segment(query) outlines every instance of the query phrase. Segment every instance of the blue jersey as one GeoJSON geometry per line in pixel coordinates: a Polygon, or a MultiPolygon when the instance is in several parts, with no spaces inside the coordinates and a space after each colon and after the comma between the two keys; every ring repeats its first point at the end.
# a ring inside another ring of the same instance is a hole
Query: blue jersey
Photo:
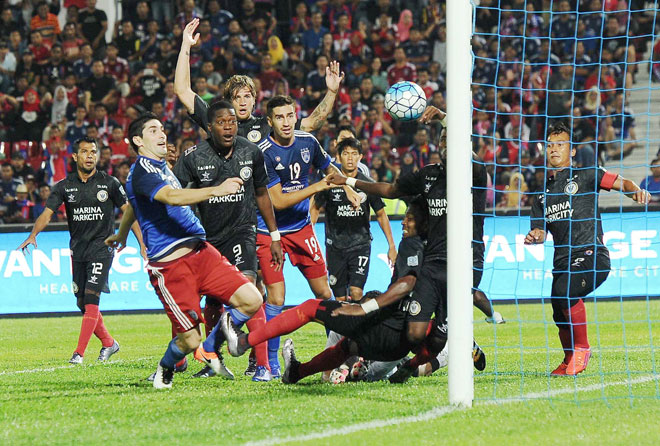
{"type": "Polygon", "coordinates": [[[189,206],[171,206],[158,201],[153,198],[161,188],[168,185],[176,189],[181,189],[180,183],[165,162],[139,156],[131,168],[127,178],[126,189],[128,197],[142,232],[149,259],[155,261],[167,255],[182,243],[196,239],[205,240],[205,232],[200,222],[189,206]]]}
{"type": "MultiPolygon", "coordinates": [[[[312,167],[325,170],[331,162],[329,155],[325,152],[315,137],[307,132],[294,130],[294,142],[289,147],[283,147],[276,144],[270,135],[258,145],[264,154],[264,160],[269,179],[268,188],[281,184],[283,194],[303,189],[309,185],[309,174],[312,167]]],[[[276,210],[275,215],[279,231],[283,233],[296,232],[310,223],[309,210],[309,199],[305,199],[291,207],[280,211],[276,210]]],[[[258,219],[258,232],[268,233],[268,229],[259,214],[258,219]]]]}

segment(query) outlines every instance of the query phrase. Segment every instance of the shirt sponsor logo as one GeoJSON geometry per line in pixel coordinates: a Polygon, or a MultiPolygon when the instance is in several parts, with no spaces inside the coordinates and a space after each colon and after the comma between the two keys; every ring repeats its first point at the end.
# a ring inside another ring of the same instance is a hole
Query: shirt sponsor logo
{"type": "Polygon", "coordinates": [[[184,151],[184,156],[186,156],[195,151],[196,149],[197,151],[197,146],[195,145],[190,147],[184,151]]]}
{"type": "Polygon", "coordinates": [[[216,203],[229,203],[242,202],[244,199],[245,187],[241,186],[238,192],[234,194],[231,194],[217,197],[213,197],[208,200],[209,204],[216,203]]]}
{"type": "Polygon", "coordinates": [[[309,148],[305,147],[306,148],[302,148],[300,153],[302,158],[303,162],[308,163],[310,162],[311,156],[309,148]]]}
{"type": "Polygon", "coordinates": [[[419,262],[418,255],[414,255],[416,256],[411,256],[407,257],[407,265],[413,267],[414,267],[418,266],[419,262]]]}
{"type": "Polygon", "coordinates": [[[564,191],[564,193],[569,195],[573,195],[577,192],[579,188],[577,183],[575,181],[571,181],[565,186],[564,191]]]}
{"type": "Polygon", "coordinates": [[[255,143],[261,140],[261,134],[259,130],[253,130],[249,132],[247,136],[247,139],[252,142],[255,143]]]}
{"type": "Polygon", "coordinates": [[[197,170],[202,171],[215,169],[215,166],[211,165],[206,165],[204,166],[197,166],[197,170]]]}
{"type": "Polygon", "coordinates": [[[549,223],[553,222],[557,220],[569,218],[572,216],[573,211],[569,202],[565,201],[560,203],[550,205],[546,207],[545,212],[546,221],[549,223]]]}
{"type": "Polygon", "coordinates": [[[346,205],[342,205],[338,206],[337,211],[337,217],[358,217],[364,215],[362,208],[355,209],[351,204],[346,205]]]}
{"type": "Polygon", "coordinates": [[[442,216],[446,214],[447,200],[444,198],[433,199],[429,198],[427,200],[429,208],[429,212],[430,216],[434,216],[438,217],[442,216]]]}
{"type": "Polygon", "coordinates": [[[100,207],[94,206],[89,207],[85,206],[86,207],[78,207],[73,209],[72,221],[93,221],[102,220],[104,215],[100,207]]]}
{"type": "Polygon", "coordinates": [[[103,189],[107,189],[108,188],[107,185],[101,184],[97,184],[97,188],[103,189]]]}
{"type": "Polygon", "coordinates": [[[240,177],[245,181],[249,180],[251,178],[252,174],[252,170],[251,168],[246,166],[246,167],[241,168],[240,173],[240,177]]]}
{"type": "Polygon", "coordinates": [[[243,161],[239,161],[239,165],[243,166],[245,165],[249,165],[250,167],[253,163],[252,160],[245,160],[243,161]]]}
{"type": "Polygon", "coordinates": [[[78,188],[65,188],[65,192],[73,192],[78,191],[78,188]]]}
{"type": "Polygon", "coordinates": [[[206,171],[207,172],[203,172],[200,178],[200,181],[212,181],[211,174],[210,172],[206,171]]]}
{"type": "Polygon", "coordinates": [[[108,198],[108,192],[105,190],[99,190],[97,193],[97,199],[101,202],[105,202],[108,198]]]}

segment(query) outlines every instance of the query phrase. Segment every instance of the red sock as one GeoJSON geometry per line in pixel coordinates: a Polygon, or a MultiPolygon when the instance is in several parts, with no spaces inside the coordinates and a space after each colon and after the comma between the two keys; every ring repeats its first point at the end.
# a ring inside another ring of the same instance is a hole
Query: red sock
{"type": "Polygon", "coordinates": [[[77,348],[75,351],[83,357],[90,339],[97,325],[99,314],[99,305],[87,304],[85,306],[85,312],[83,316],[82,321],[77,348]]]}
{"type": "Polygon", "coordinates": [[[306,301],[302,304],[282,313],[269,321],[260,329],[249,333],[248,337],[248,341],[251,346],[257,345],[271,338],[287,334],[292,332],[314,319],[319,305],[322,301],[318,299],[311,299],[306,301]]]}
{"type": "Polygon", "coordinates": [[[417,368],[421,365],[425,364],[432,359],[432,354],[424,343],[421,344],[414,350],[415,356],[410,360],[409,365],[412,368],[417,368]]]}
{"type": "Polygon", "coordinates": [[[571,331],[568,327],[563,326],[559,328],[558,335],[565,354],[564,361],[567,365],[572,357],[573,353],[573,341],[571,331]]]}
{"type": "MultiPolygon", "coordinates": [[[[263,330],[266,324],[266,319],[263,304],[259,309],[246,323],[247,328],[251,332],[261,329],[263,330]]],[[[270,370],[268,358],[267,342],[261,342],[253,347],[253,351],[255,355],[257,365],[266,367],[270,370]]]]}
{"type": "Polygon", "coordinates": [[[218,302],[211,298],[207,297],[207,301],[203,313],[205,321],[205,331],[207,337],[219,320],[221,315],[224,311],[224,307],[218,302]]]}
{"type": "Polygon", "coordinates": [[[580,300],[568,310],[564,312],[566,319],[570,322],[573,333],[573,338],[575,349],[590,349],[587,332],[586,308],[582,299],[580,300]]]}
{"type": "Polygon", "coordinates": [[[94,330],[94,335],[101,340],[103,347],[108,347],[112,346],[114,342],[113,338],[105,327],[103,317],[99,311],[98,316],[97,324],[94,330]]]}
{"type": "Polygon", "coordinates": [[[325,350],[307,362],[300,364],[298,368],[298,378],[300,379],[327,370],[331,370],[340,366],[350,356],[346,345],[345,338],[344,338],[335,345],[325,350]]]}

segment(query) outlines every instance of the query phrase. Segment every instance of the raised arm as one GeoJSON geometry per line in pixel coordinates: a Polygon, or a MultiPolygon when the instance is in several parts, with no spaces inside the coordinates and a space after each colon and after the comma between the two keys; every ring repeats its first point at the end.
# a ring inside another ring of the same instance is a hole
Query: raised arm
{"type": "Polygon", "coordinates": [[[331,187],[328,182],[324,179],[303,189],[287,193],[283,192],[281,184],[278,183],[269,188],[270,197],[275,210],[281,210],[289,208],[321,191],[331,187]]]}
{"type": "Polygon", "coordinates": [[[403,193],[397,188],[396,183],[376,182],[368,182],[346,177],[340,173],[332,173],[325,178],[325,180],[328,184],[337,185],[344,185],[348,184],[369,194],[371,194],[386,198],[397,198],[403,196],[403,193]]]}
{"type": "Polygon", "coordinates": [[[179,99],[189,112],[194,114],[194,108],[195,94],[191,88],[190,73],[190,48],[199,42],[200,33],[194,34],[200,20],[197,17],[187,24],[183,32],[181,49],[178,58],[175,73],[174,86],[174,90],[179,99]]]}
{"type": "Polygon", "coordinates": [[[319,129],[326,120],[333,108],[339,87],[345,76],[343,72],[340,73],[339,62],[333,60],[326,69],[326,81],[327,91],[323,99],[309,116],[301,120],[301,124],[300,129],[304,131],[311,132],[319,129]]]}
{"type": "Polygon", "coordinates": [[[388,288],[386,292],[378,296],[374,299],[370,299],[360,305],[344,305],[334,310],[331,315],[334,316],[342,315],[349,316],[363,316],[379,309],[393,304],[399,301],[410,293],[414,288],[417,278],[413,275],[406,275],[395,282],[388,288]]]}

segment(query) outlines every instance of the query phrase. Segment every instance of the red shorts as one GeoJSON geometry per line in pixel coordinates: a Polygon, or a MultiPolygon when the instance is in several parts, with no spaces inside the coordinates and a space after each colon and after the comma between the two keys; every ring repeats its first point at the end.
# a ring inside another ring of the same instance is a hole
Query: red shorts
{"type": "MultiPolygon", "coordinates": [[[[283,252],[287,254],[292,265],[297,267],[307,279],[312,279],[327,276],[327,271],[323,255],[320,249],[320,245],[316,237],[313,229],[311,225],[307,225],[298,231],[292,233],[282,234],[281,241],[283,252]]],[[[271,238],[269,234],[257,233],[257,255],[264,283],[268,285],[284,281],[283,270],[276,271],[270,251],[271,238]]]]}
{"type": "Polygon", "coordinates": [[[151,283],[163,305],[165,310],[177,333],[184,332],[196,327],[203,319],[200,304],[201,295],[211,295],[224,304],[228,304],[231,297],[240,286],[248,283],[248,279],[210,244],[203,241],[196,249],[182,257],[168,262],[150,262],[147,267],[151,283]]]}

